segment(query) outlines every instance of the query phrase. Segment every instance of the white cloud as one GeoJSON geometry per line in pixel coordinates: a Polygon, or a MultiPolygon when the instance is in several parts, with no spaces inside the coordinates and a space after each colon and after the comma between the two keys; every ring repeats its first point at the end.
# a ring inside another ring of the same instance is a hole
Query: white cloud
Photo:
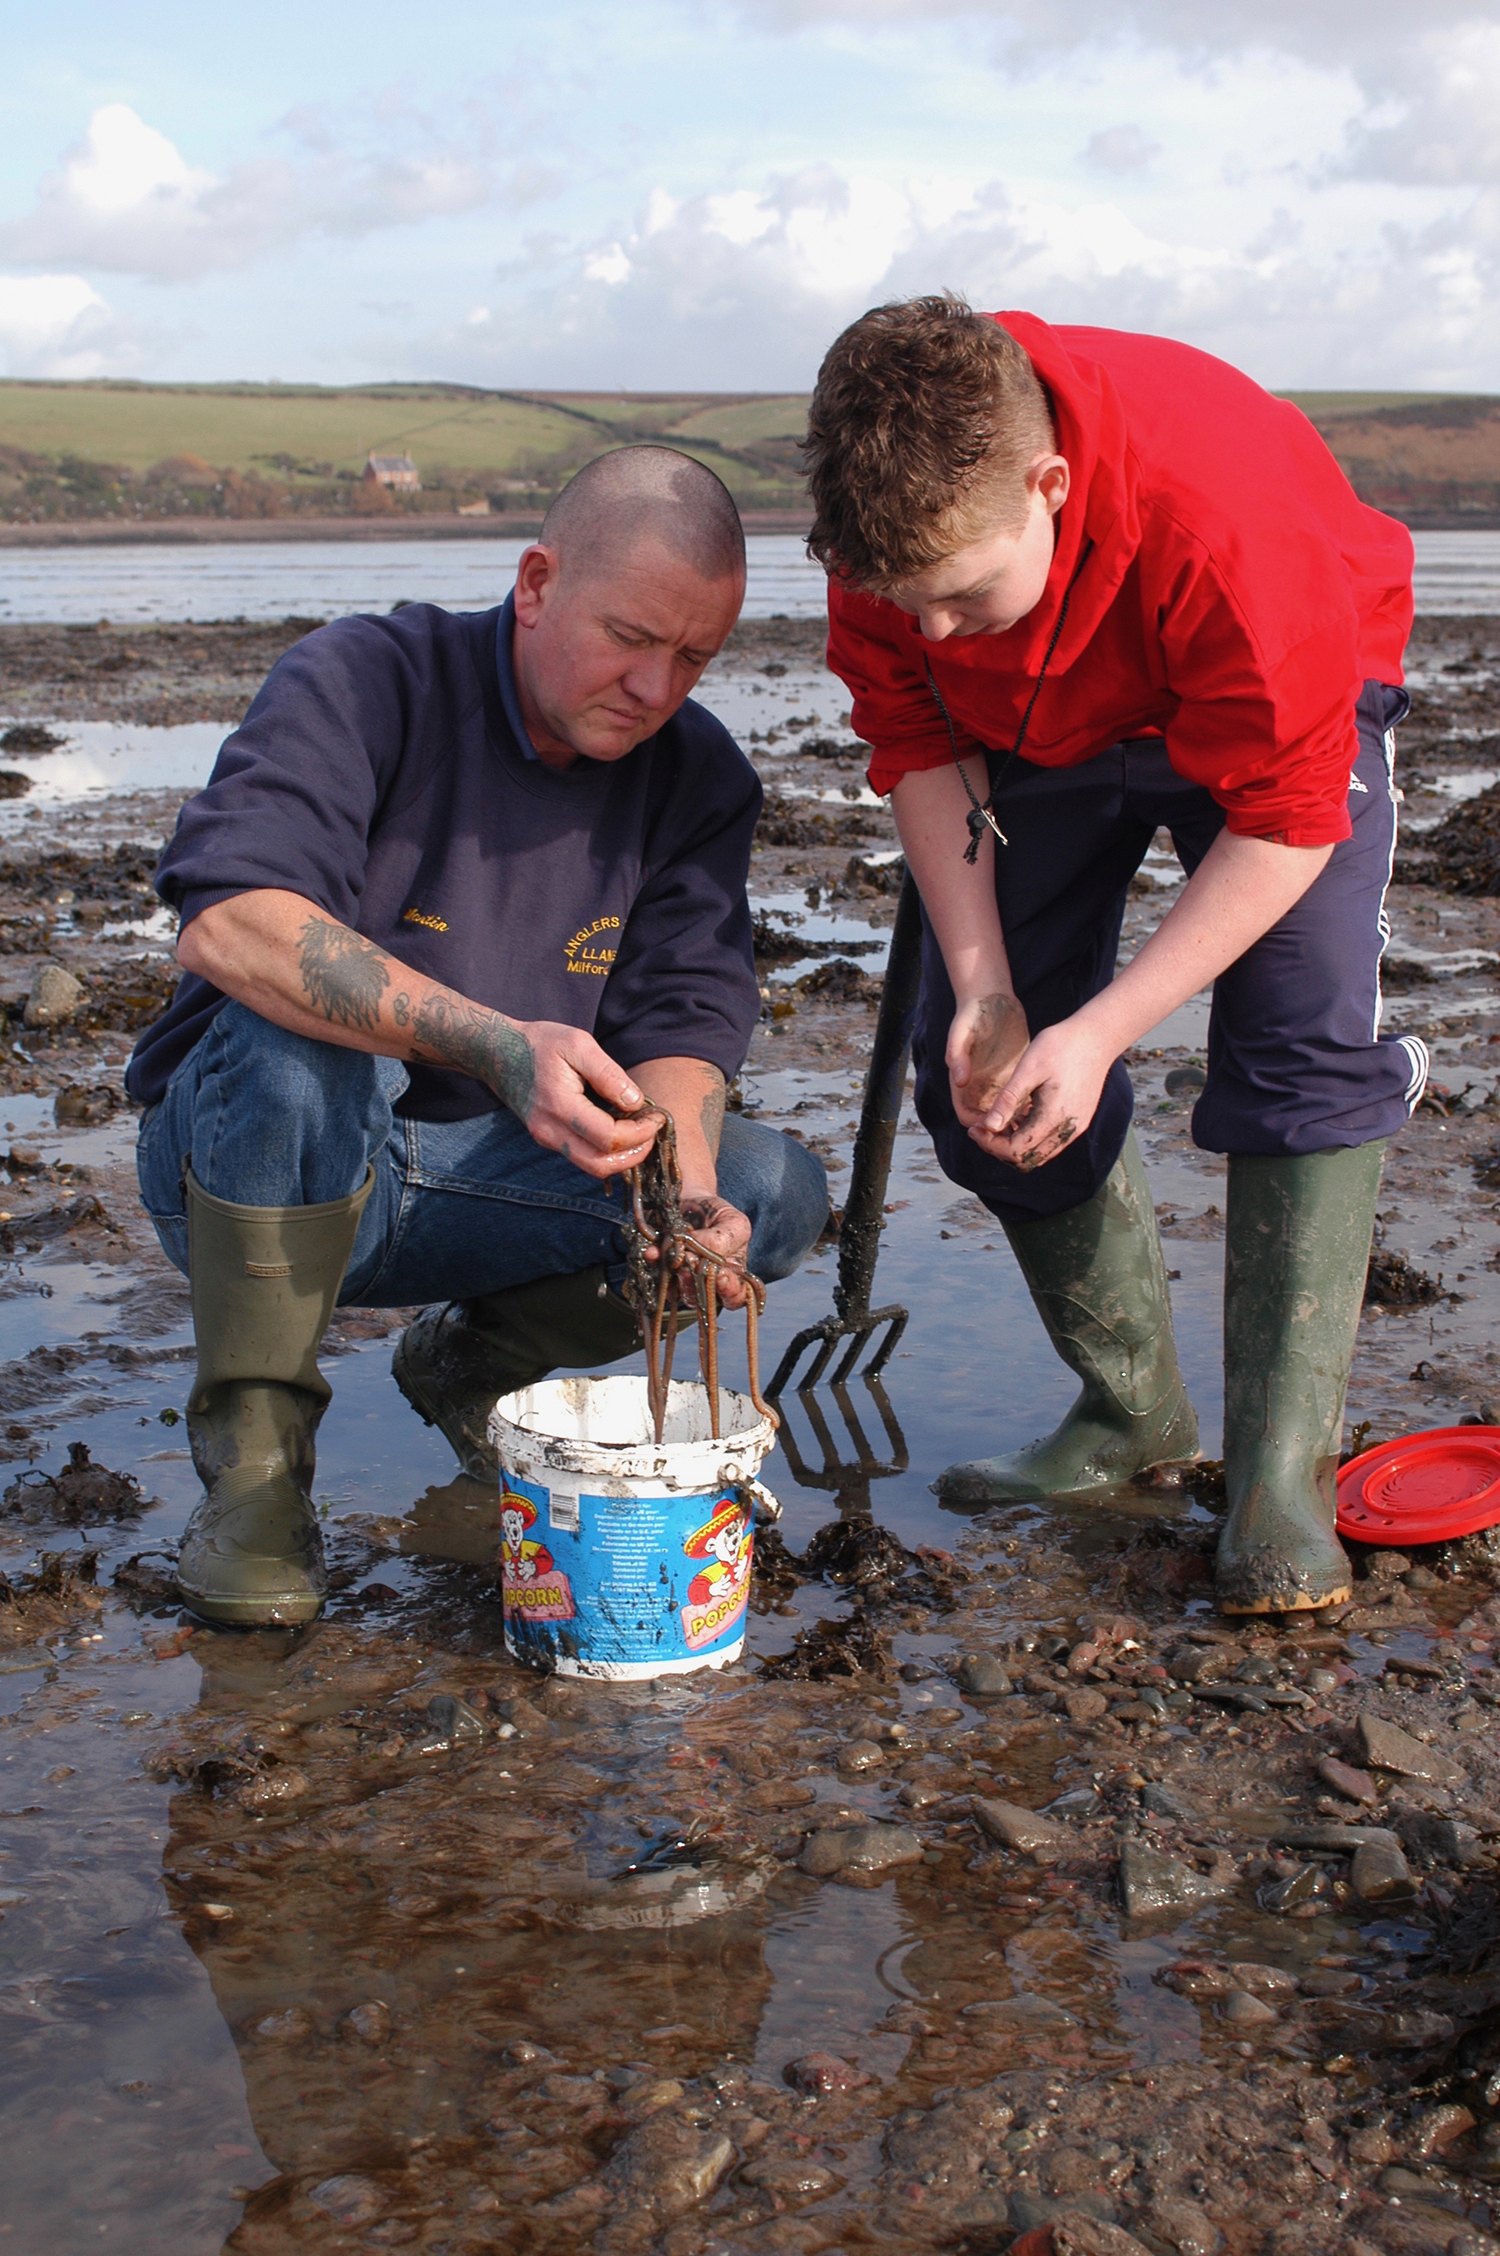
{"type": "Polygon", "coordinates": [[[1162,151],[1161,144],[1150,139],[1137,124],[1124,124],[1097,131],[1091,136],[1082,153],[1084,161],[1093,168],[1122,174],[1144,170],[1162,151]]]}
{"type": "Polygon", "coordinates": [[[559,263],[554,243],[505,271],[482,326],[463,321],[415,341],[413,363],[477,381],[567,385],[804,388],[834,333],[872,302],[952,285],[982,307],[1024,306],[1050,319],[1167,333],[1218,353],[1270,384],[1475,386],[1500,364],[1500,198],[1413,230],[1356,228],[1310,251],[1303,231],[1280,212],[1245,246],[1183,243],[1152,232],[1113,201],[1012,196],[999,181],[981,187],[940,217],[886,183],[819,167],[767,183],[760,192],[676,200],[657,192],[636,228],[559,263]]]}
{"type": "MultiPolygon", "coordinates": [[[[0,254],[27,265],[61,262],[175,282],[245,265],[317,229],[344,237],[465,212],[484,202],[501,185],[480,161],[437,147],[363,157],[311,143],[304,120],[296,121],[301,155],[236,164],[221,176],[188,165],[170,140],[121,103],[95,110],[84,136],[40,188],[32,212],[0,229],[0,254]]],[[[530,201],[542,190],[537,167],[518,168],[517,194],[530,201]]]]}
{"type": "Polygon", "coordinates": [[[65,274],[23,276],[0,275],[0,372],[11,377],[85,378],[119,370],[123,340],[103,298],[80,276],[65,274]]]}

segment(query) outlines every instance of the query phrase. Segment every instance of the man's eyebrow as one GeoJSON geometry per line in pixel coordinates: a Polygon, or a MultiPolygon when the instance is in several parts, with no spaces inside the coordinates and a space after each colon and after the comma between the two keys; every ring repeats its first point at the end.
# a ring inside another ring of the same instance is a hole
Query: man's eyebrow
{"type": "MultiPolygon", "coordinates": [[[[606,626],[622,633],[650,643],[662,643],[669,639],[642,624],[626,619],[620,615],[600,614],[606,626]]],[[[700,651],[684,645],[677,653],[691,664],[706,665],[715,653],[712,649],[700,651]]]]}

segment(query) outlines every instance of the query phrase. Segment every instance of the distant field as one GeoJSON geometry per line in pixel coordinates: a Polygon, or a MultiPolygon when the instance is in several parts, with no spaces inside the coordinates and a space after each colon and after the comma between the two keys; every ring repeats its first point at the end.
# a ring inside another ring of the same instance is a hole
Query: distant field
{"type": "MultiPolygon", "coordinates": [[[[536,507],[584,462],[610,446],[634,440],[669,441],[714,467],[746,508],[800,507],[802,492],[798,440],[806,424],[805,394],[494,392],[436,382],[337,388],[295,384],[156,385],[116,382],[58,383],[0,380],[0,516],[19,523],[59,519],[368,514],[370,508],[441,512],[488,498],[492,509],[536,507]],[[411,453],[427,490],[393,503],[358,486],[366,457],[371,453],[411,453]]],[[[1365,498],[1417,521],[1500,519],[1500,397],[1411,392],[1308,391],[1286,394],[1316,423],[1365,498]]]]}
{"type": "Polygon", "coordinates": [[[795,463],[782,461],[774,442],[795,443],[805,417],[805,400],[685,395],[505,394],[441,385],[390,385],[336,389],[287,385],[159,386],[113,383],[50,383],[0,380],[0,445],[56,462],[66,455],[117,466],[139,478],[161,463],[185,456],[248,475],[322,478],[359,476],[368,454],[411,452],[421,471],[465,484],[495,480],[551,488],[582,461],[623,439],[677,437],[684,448],[710,463],[747,499],[795,478],[795,463]]]}

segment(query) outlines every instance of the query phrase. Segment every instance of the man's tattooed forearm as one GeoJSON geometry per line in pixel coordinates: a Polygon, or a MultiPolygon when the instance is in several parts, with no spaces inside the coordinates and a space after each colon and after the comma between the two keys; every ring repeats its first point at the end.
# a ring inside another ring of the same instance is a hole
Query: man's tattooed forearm
{"type": "Polygon", "coordinates": [[[535,1095],[535,1054],[522,1031],[496,1013],[447,990],[435,989],[417,1006],[412,1029],[413,1046],[435,1061],[478,1079],[489,1088],[523,1121],[528,1115],[535,1095]]]}
{"type": "Polygon", "coordinates": [[[334,1024],[374,1031],[379,1023],[383,994],[390,982],[389,959],[380,948],[347,928],[316,916],[307,918],[300,935],[299,956],[302,983],[309,1007],[334,1024]]]}
{"type": "Polygon", "coordinates": [[[710,1067],[706,1070],[712,1075],[712,1080],[703,1097],[700,1110],[701,1128],[710,1153],[717,1156],[726,1108],[726,1089],[723,1077],[716,1068],[710,1067]]]}

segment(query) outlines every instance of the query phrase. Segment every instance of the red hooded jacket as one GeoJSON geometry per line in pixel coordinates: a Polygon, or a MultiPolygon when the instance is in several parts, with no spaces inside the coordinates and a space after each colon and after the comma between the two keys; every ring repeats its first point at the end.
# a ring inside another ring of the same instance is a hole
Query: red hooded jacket
{"type": "Polygon", "coordinates": [[[923,667],[928,661],[964,753],[1013,745],[1071,581],[1069,613],[1033,713],[1023,757],[1042,766],[1075,766],[1123,739],[1162,736],[1174,769],[1212,791],[1234,832],[1312,848],[1350,835],[1346,799],[1357,748],[1353,707],[1365,679],[1397,685],[1412,617],[1412,539],[1403,525],[1360,503],[1328,448],[1302,414],[1220,360],[1176,342],[1118,331],[1049,325],[1023,312],[995,316],[1025,349],[1052,398],[1058,448],[1073,472],[1070,496],[1056,520],[1056,552],[1042,601],[1008,631],[924,642],[916,621],[888,601],[829,582],[829,664],[853,692],[853,727],[874,749],[869,782],[884,793],[905,773],[950,762],[953,748],[923,667]]]}

